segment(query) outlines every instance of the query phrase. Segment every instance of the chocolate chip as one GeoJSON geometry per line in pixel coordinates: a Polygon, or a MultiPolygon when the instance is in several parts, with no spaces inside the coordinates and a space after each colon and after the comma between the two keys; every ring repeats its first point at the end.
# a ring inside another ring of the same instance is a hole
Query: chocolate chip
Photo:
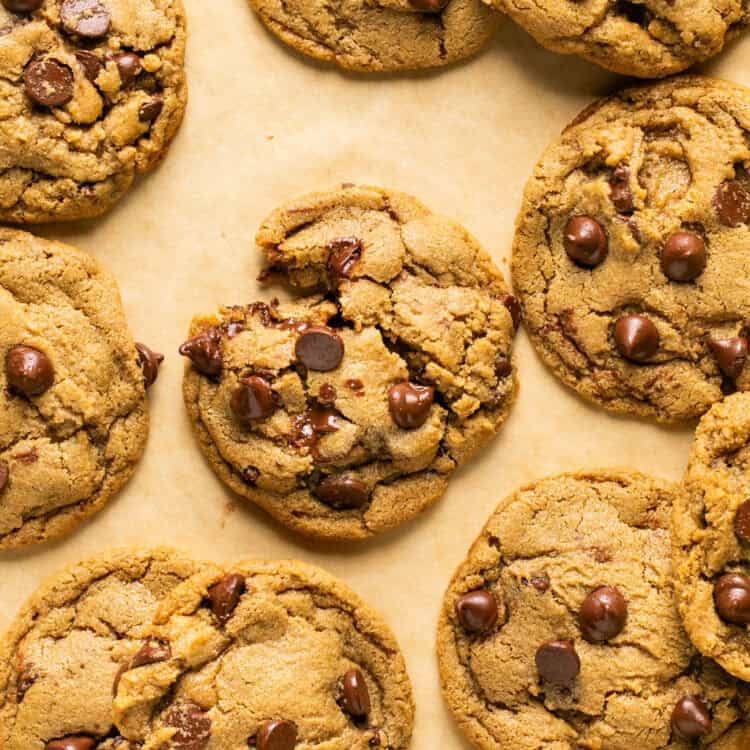
{"type": "Polygon", "coordinates": [[[9,11],[13,13],[30,13],[40,8],[43,3],[43,0],[2,0],[3,6],[9,11]]]}
{"type": "Polygon", "coordinates": [[[750,624],[750,578],[744,575],[736,573],[722,575],[714,586],[714,597],[715,605],[719,615],[726,621],[733,624],[743,625],[750,624]]]}
{"type": "Polygon", "coordinates": [[[634,208],[634,198],[629,184],[630,170],[624,165],[618,165],[614,171],[609,181],[610,189],[610,198],[617,211],[622,214],[629,214],[633,212],[634,208]]]}
{"type": "Polygon", "coordinates": [[[606,586],[592,591],[584,600],[579,611],[579,622],[582,634],[586,640],[593,642],[602,642],[610,640],[619,634],[624,628],[627,617],[627,604],[622,594],[617,588],[606,586]]]}
{"type": "Polygon", "coordinates": [[[535,589],[541,593],[544,593],[549,590],[551,584],[549,576],[545,573],[532,577],[530,583],[535,589]]]}
{"type": "Polygon", "coordinates": [[[343,710],[355,718],[365,718],[370,711],[371,705],[369,691],[363,675],[361,671],[355,668],[347,671],[343,676],[341,682],[341,689],[340,704],[343,710]]]}
{"type": "Polygon", "coordinates": [[[495,372],[498,378],[505,378],[512,374],[513,369],[511,360],[504,356],[499,356],[495,363],[495,372]]]}
{"type": "Polygon", "coordinates": [[[725,339],[709,341],[709,347],[722,373],[727,377],[734,381],[740,376],[747,362],[748,354],[748,342],[746,337],[741,336],[725,339]]]}
{"type": "Polygon", "coordinates": [[[129,666],[130,669],[135,669],[139,667],[161,662],[165,661],[171,658],[171,650],[169,644],[154,640],[150,640],[145,642],[141,648],[133,657],[129,666]]]}
{"type": "Polygon", "coordinates": [[[428,417],[434,400],[434,388],[427,386],[421,386],[408,382],[402,382],[391,387],[388,396],[389,409],[392,417],[398,426],[407,429],[415,429],[424,424],[428,417]]]}
{"type": "Polygon", "coordinates": [[[366,483],[355,477],[348,475],[327,476],[320,482],[315,493],[321,501],[338,509],[354,509],[362,507],[369,501],[370,491],[366,483]]]}
{"type": "Polygon", "coordinates": [[[489,590],[476,590],[460,596],[455,603],[455,608],[458,619],[465,630],[475,633],[482,633],[491,630],[498,621],[498,606],[494,596],[489,590]]]}
{"type": "Polygon", "coordinates": [[[734,528],[735,533],[738,538],[746,543],[750,543],[750,500],[747,500],[739,506],[735,515],[734,528]]]}
{"type": "Polygon", "coordinates": [[[335,387],[329,383],[324,383],[319,387],[318,397],[323,403],[332,404],[335,402],[337,396],[337,392],[335,387]]]}
{"type": "Polygon", "coordinates": [[[336,333],[329,329],[321,327],[308,327],[298,338],[295,347],[295,354],[297,359],[310,370],[322,372],[326,372],[336,369],[341,362],[344,352],[344,345],[342,340],[336,333]]]}
{"type": "Polygon", "coordinates": [[[141,60],[137,54],[130,52],[124,52],[114,55],[113,59],[117,67],[123,89],[138,76],[142,70],[141,60]]]}
{"type": "Polygon", "coordinates": [[[3,460],[0,460],[0,493],[4,490],[8,483],[9,477],[9,467],[7,462],[3,460]]]}
{"type": "Polygon", "coordinates": [[[89,39],[97,39],[106,35],[110,26],[110,13],[99,0],[63,0],[60,9],[60,15],[63,26],[67,32],[89,39]]]}
{"type": "Polygon", "coordinates": [[[246,589],[246,585],[245,578],[238,574],[230,574],[209,588],[207,592],[212,611],[222,624],[227,622],[232,615],[246,589]]]}
{"type": "Polygon", "coordinates": [[[48,741],[45,746],[45,750],[93,750],[97,743],[93,738],[79,735],[69,735],[61,738],[48,741]]]}
{"type": "Polygon", "coordinates": [[[539,675],[546,681],[561,687],[569,687],[580,672],[580,660],[577,654],[572,640],[548,641],[537,649],[535,659],[536,665],[539,675]]]}
{"type": "Polygon", "coordinates": [[[160,96],[155,96],[141,105],[139,109],[139,121],[144,122],[153,122],[158,118],[162,111],[164,104],[163,98],[160,96]]]}
{"type": "Polygon", "coordinates": [[[517,330],[520,325],[522,314],[521,306],[517,298],[512,295],[503,295],[500,300],[508,310],[511,316],[514,328],[517,330]]]}
{"type": "Polygon", "coordinates": [[[160,366],[164,360],[164,355],[156,352],[152,350],[143,343],[136,343],[135,347],[137,351],[141,368],[144,376],[145,386],[147,388],[154,384],[158,376],[160,366]]]}
{"type": "Polygon", "coordinates": [[[564,233],[564,247],[569,257],[577,264],[591,269],[604,261],[608,252],[608,238],[601,224],[590,216],[575,216],[568,221],[564,233]]]}
{"type": "Polygon", "coordinates": [[[447,6],[450,0],[410,0],[411,5],[419,11],[427,13],[439,13],[447,6]]]}
{"type": "Polygon", "coordinates": [[[293,750],[296,744],[297,738],[297,728],[292,722],[284,720],[272,720],[264,723],[260,728],[256,737],[256,746],[257,750],[293,750]]]}
{"type": "Polygon", "coordinates": [[[709,733],[712,727],[712,719],[705,705],[698,697],[690,696],[685,696],[677,702],[671,716],[671,726],[674,733],[679,739],[690,740],[699,738],[709,733]]]}
{"type": "Polygon", "coordinates": [[[240,420],[247,421],[265,419],[273,414],[277,405],[275,395],[269,382],[259,376],[251,376],[242,379],[232,394],[230,401],[230,407],[232,411],[240,420]]]}
{"type": "Polygon", "coordinates": [[[92,52],[85,50],[76,50],[74,54],[82,68],[87,79],[93,83],[95,81],[102,69],[102,64],[98,57],[92,52]]]}
{"type": "Polygon", "coordinates": [[[25,664],[18,673],[16,688],[16,702],[19,703],[23,700],[26,694],[36,681],[37,677],[34,668],[31,664],[25,664]]]}
{"type": "Polygon", "coordinates": [[[74,78],[73,74],[69,67],[53,59],[47,58],[42,60],[33,61],[28,64],[24,71],[24,85],[26,93],[34,102],[47,107],[57,107],[66,104],[73,98],[74,78]]]}
{"type": "Polygon", "coordinates": [[[203,750],[209,742],[211,735],[211,720],[207,713],[197,704],[190,702],[181,702],[170,707],[164,715],[163,720],[166,725],[177,730],[170,740],[169,746],[173,750],[203,750]]]}
{"type": "Polygon", "coordinates": [[[614,340],[620,354],[627,359],[637,363],[644,362],[653,356],[658,350],[660,338],[657,328],[651,320],[643,315],[622,315],[615,323],[614,330],[614,340]]]}
{"type": "Polygon", "coordinates": [[[721,224],[731,227],[737,227],[741,225],[750,223],[750,196],[739,181],[726,181],[717,188],[713,201],[714,208],[721,224]]]}
{"type": "Polygon", "coordinates": [[[340,237],[328,242],[327,249],[329,253],[328,264],[329,275],[332,287],[336,288],[340,283],[341,279],[350,277],[352,271],[355,265],[360,258],[362,253],[362,243],[357,237],[340,237]]]}
{"type": "Polygon", "coordinates": [[[216,328],[210,328],[182,344],[179,349],[179,353],[183,356],[187,356],[192,362],[194,367],[200,372],[208,376],[217,376],[222,370],[221,336],[216,328]]]}
{"type": "Polygon", "coordinates": [[[11,349],[6,355],[5,367],[7,380],[11,388],[29,397],[41,395],[51,387],[54,381],[54,369],[47,355],[34,348],[20,345],[11,349]]]}
{"type": "Polygon", "coordinates": [[[678,232],[669,236],[661,253],[661,266],[664,273],[669,279],[678,282],[689,282],[698,277],[706,267],[706,249],[704,240],[698,235],[688,232],[678,232]]]}

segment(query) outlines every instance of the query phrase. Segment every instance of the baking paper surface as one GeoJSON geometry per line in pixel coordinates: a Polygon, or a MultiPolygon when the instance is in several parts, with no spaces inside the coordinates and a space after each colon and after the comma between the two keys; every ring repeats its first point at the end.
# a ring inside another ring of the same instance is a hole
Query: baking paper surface
{"type": "MultiPolygon", "coordinates": [[[[519,399],[505,427],[490,447],[454,476],[448,493],[430,512],[395,532],[362,545],[321,544],[303,540],[226,491],[205,463],[191,432],[181,399],[182,360],[176,352],[193,314],[213,312],[220,304],[245,303],[274,295],[254,281],[262,262],[252,240],[260,221],[279,204],[300,194],[350,180],[411,192],[431,209],[460,221],[476,236],[506,274],[515,219],[525,182],[543,149],[586,104],[625,81],[584,61],[547,52],[508,21],[487,50],[471,61],[437,73],[371,77],[346,74],[298,56],[270,36],[243,0],[222,0],[221,4],[187,0],[190,102],[184,124],[166,160],[105,217],[95,221],[33,229],[39,234],[71,243],[94,254],[117,277],[134,337],[168,356],[151,394],[152,431],[146,453],[131,483],[98,516],[61,541],[23,552],[0,555],[0,628],[5,629],[19,607],[42,580],[65,565],[115,545],[171,544],[204,559],[297,558],[328,568],[384,614],[399,639],[413,679],[417,709],[413,750],[471,747],[460,736],[441,700],[434,651],[435,624],[446,584],[499,500],[521,485],[552,473],[604,466],[632,467],[666,478],[679,479],[686,464],[693,426],[677,429],[616,417],[586,404],[547,372],[521,331],[515,355],[521,384],[519,399]]],[[[733,44],[703,71],[750,86],[749,38],[733,44]]]]}

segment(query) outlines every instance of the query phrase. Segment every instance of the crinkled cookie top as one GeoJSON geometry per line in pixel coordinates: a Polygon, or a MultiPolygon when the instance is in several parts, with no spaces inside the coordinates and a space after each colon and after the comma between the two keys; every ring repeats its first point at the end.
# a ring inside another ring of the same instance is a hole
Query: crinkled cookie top
{"type": "Polygon", "coordinates": [[[224,568],[208,568],[169,594],[159,609],[151,636],[153,659],[121,673],[114,703],[114,720],[125,738],[149,748],[166,747],[229,750],[252,747],[262,750],[291,750],[295,747],[324,747],[330,750],[401,750],[409,745],[414,711],[409,680],[397,643],[380,617],[337,580],[317,568],[296,562],[247,562],[224,568]]]}
{"type": "Polygon", "coordinates": [[[203,449],[216,473],[231,487],[302,533],[339,538],[361,538],[383,531],[414,516],[443,494],[450,473],[496,433],[508,412],[516,391],[510,355],[519,311],[494,264],[461,226],[433,214],[409,196],[377,189],[351,187],[308,196],[284,206],[269,217],[259,231],[258,242],[269,262],[271,276],[281,276],[303,293],[289,302],[223,308],[219,317],[196,318],[182,352],[192,360],[186,371],[184,396],[203,449]]]}
{"type": "Polygon", "coordinates": [[[367,72],[411,70],[442,66],[472,56],[490,39],[499,26],[501,15],[477,0],[380,0],[376,3],[361,0],[320,3],[307,0],[250,0],[252,6],[269,29],[287,44],[296,50],[315,58],[335,63],[344,68],[367,72]]]}
{"type": "Polygon", "coordinates": [[[743,31],[748,22],[748,4],[746,0],[638,0],[537,0],[523,3],[516,0],[487,0],[489,4],[505,12],[528,31],[544,46],[557,52],[577,54],[615,72],[645,78],[658,78],[682,71],[719,53],[727,41],[743,31]]]}
{"type": "Polygon", "coordinates": [[[702,419],[697,429],[682,492],[675,504],[673,519],[673,558],[680,611],[692,641],[701,652],[719,662],[727,671],[744,680],[750,680],[750,519],[750,394],[735,394],[712,408],[702,419]]]}
{"type": "Polygon", "coordinates": [[[608,409],[670,422],[698,417],[728,392],[750,388],[750,367],[746,367],[750,316],[750,91],[734,84],[701,77],[682,77],[657,85],[627,90],[587,109],[545,152],[527,186],[514,243],[513,278],[533,343],[546,362],[561,379],[589,399],[608,409]]]}
{"type": "Polygon", "coordinates": [[[45,584],[18,615],[0,648],[0,746],[7,750],[134,750],[120,740],[113,726],[113,687],[121,670],[136,658],[143,658],[147,634],[159,602],[176,585],[197,571],[196,564],[168,550],[157,549],[147,552],[128,549],[77,564],[45,584]]]}
{"type": "Polygon", "coordinates": [[[44,541],[67,532],[103,505],[128,480],[144,448],[149,429],[144,377],[140,357],[127,326],[116,283],[92,258],[68,246],[43,240],[22,232],[0,229],[0,547],[16,547],[44,541]]]}
{"type": "Polygon", "coordinates": [[[439,626],[438,647],[442,685],[448,705],[472,742],[482,750],[651,750],[701,748],[736,750],[750,742],[750,726],[744,718],[750,706],[749,690],[695,652],[680,623],[673,595],[668,523],[675,487],[639,474],[604,472],[550,478],[525,488],[500,504],[448,587],[439,626]]]}
{"type": "Polygon", "coordinates": [[[85,218],[101,214],[127,190],[135,174],[153,166],[163,155],[182,118],[186,100],[184,73],[185,22],[181,0],[4,0],[0,6],[0,222],[38,222],[85,218]]]}

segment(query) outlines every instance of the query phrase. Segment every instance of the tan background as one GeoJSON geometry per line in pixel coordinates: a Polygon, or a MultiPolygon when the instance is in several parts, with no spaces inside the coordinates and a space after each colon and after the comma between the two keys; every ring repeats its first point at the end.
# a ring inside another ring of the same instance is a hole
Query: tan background
{"type": "MultiPolygon", "coordinates": [[[[630,466],[669,478],[680,477],[689,450],[690,428],[674,430],[610,416],[586,405],[545,371],[522,332],[516,350],[522,390],[509,421],[491,447],[455,476],[446,497],[423,517],[390,535],[360,546],[316,545],[289,533],[256,510],[235,501],[208,469],[192,438],[179,393],[183,363],[176,353],[193,313],[213,311],[219,303],[250,303],[260,294],[254,278],[261,267],[252,240],[259,222],[278,204],[291,197],[343,181],[365,182],[409,191],[435,210],[457,219],[473,232],[505,271],[522,187],[542,149],[591,98],[614,89],[621,81],[585,62],[545,52],[509,21],[486,52],[473,61],[436,74],[371,78],[344,74],[294,55],[268,34],[242,0],[187,0],[190,34],[188,61],[191,100],[185,122],[166,162],[102,220],[40,229],[44,235],[68,241],[95,254],[118,278],[134,336],[168,355],[151,397],[152,433],[144,459],[130,485],[97,517],[65,540],[23,553],[0,555],[0,630],[42,579],[72,561],[115,545],[169,543],[199,556],[217,559],[295,557],[324,566],[343,579],[386,616],[403,647],[415,688],[417,719],[413,749],[467,748],[440,700],[433,646],[435,620],[448,579],[498,501],[518,486],[550,473],[607,465],[630,466]]],[[[707,71],[750,85],[749,38],[733,45],[707,71]]]]}

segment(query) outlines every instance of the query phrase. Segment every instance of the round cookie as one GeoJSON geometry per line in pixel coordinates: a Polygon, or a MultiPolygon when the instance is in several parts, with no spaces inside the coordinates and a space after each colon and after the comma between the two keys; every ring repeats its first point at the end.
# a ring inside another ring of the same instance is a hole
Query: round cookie
{"type": "Polygon", "coordinates": [[[398,645],[382,619],[343,584],[318,568],[294,561],[242,562],[227,568],[209,568],[174,590],[159,607],[151,641],[166,657],[161,661],[135,667],[121,674],[114,702],[114,720],[125,738],[149,748],[168,747],[202,750],[205,746],[228,748],[254,747],[258,750],[291,750],[295,747],[324,747],[328,750],[400,750],[409,746],[414,712],[410,683],[398,645]]]}
{"type": "Polygon", "coordinates": [[[746,0],[679,0],[673,2],[658,0],[541,0],[530,3],[518,3],[511,0],[486,0],[490,5],[505,12],[531,34],[543,46],[556,52],[579,55],[610,70],[626,75],[647,78],[658,78],[682,71],[719,53],[726,42],[743,31],[748,22],[748,8],[746,0]]]}
{"type": "Polygon", "coordinates": [[[743,393],[728,397],[723,403],[715,405],[702,419],[697,429],[682,491],[675,503],[672,523],[674,564],[679,609],[689,636],[698,650],[714,659],[730,673],[744,680],[750,680],[750,562],[750,394],[743,393]]]}
{"type": "Polygon", "coordinates": [[[120,670],[135,660],[146,661],[150,645],[144,640],[159,601],[176,585],[197,572],[196,564],[167,549],[146,550],[126,549],[78,563],[52,579],[40,588],[18,615],[0,646],[0,747],[11,750],[134,750],[118,738],[112,719],[113,686],[120,670]]]}
{"type": "Polygon", "coordinates": [[[291,301],[224,308],[218,317],[196,317],[181,352],[190,358],[184,381],[184,398],[201,447],[215,473],[236,492],[264,508],[277,519],[304,534],[337,539],[360,539],[385,531],[417,515],[441,496],[453,471],[492,438],[509,412],[517,388],[510,356],[519,311],[500,274],[476,241],[460,226],[431,212],[410,196],[376,188],[352,186],[307,196],[279,208],[263,224],[256,238],[269,263],[267,275],[280,277],[305,293],[291,301]]]}
{"type": "Polygon", "coordinates": [[[695,652],[679,621],[672,588],[668,523],[675,487],[637,473],[602,471],[548,478],[520,490],[500,504],[455,575],[446,594],[438,628],[438,652],[443,696],[468,739],[483,750],[613,750],[709,747],[715,750],[735,750],[750,743],[750,723],[743,720],[750,708],[750,691],[695,652]]]}
{"type": "Polygon", "coordinates": [[[750,91],[734,84],[701,77],[681,77],[653,86],[626,90],[585,110],[544,154],[526,188],[514,242],[513,277],[533,346],[558,377],[586,398],[610,410],[670,422],[698,417],[727,392],[750,389],[750,367],[746,367],[750,300],[742,281],[750,272],[750,91]]]}
{"type": "Polygon", "coordinates": [[[187,96],[184,72],[185,20],[181,0],[2,0],[0,7],[0,99],[4,103],[0,120],[0,222],[25,223],[81,219],[97,216],[113,205],[128,189],[137,173],[148,171],[162,159],[183,117],[187,96]]]}
{"type": "Polygon", "coordinates": [[[145,386],[155,379],[161,355],[133,342],[127,326],[116,282],[91,257],[71,247],[40,239],[20,231],[0,229],[0,549],[39,543],[60,536],[102,507],[129,479],[145,447],[148,431],[148,416],[145,386]]]}
{"type": "Polygon", "coordinates": [[[266,26],[283,41],[297,51],[317,59],[334,63],[343,68],[363,72],[378,72],[432,68],[447,65],[474,55],[491,38],[498,27],[502,16],[478,0],[378,0],[377,4],[360,0],[322,4],[305,0],[250,0],[252,6],[266,26]]]}

